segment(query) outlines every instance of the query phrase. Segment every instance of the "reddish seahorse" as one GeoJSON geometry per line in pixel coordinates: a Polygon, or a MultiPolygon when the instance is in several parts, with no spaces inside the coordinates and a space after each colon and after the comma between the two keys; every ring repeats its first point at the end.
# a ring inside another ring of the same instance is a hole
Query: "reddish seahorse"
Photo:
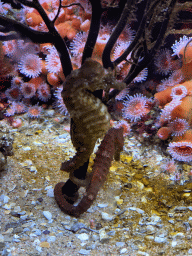
{"type": "Polygon", "coordinates": [[[117,129],[112,127],[107,133],[101,143],[98,149],[92,170],[91,176],[88,184],[86,188],[86,191],[83,197],[77,206],[75,206],[69,203],[68,202],[62,193],[62,188],[65,183],[61,182],[55,185],[54,192],[55,199],[61,210],[65,213],[75,217],[79,217],[83,213],[90,207],[95,199],[99,190],[107,178],[109,170],[114,156],[115,160],[120,160],[120,152],[122,151],[124,142],[123,133],[123,127],[117,129]]]}

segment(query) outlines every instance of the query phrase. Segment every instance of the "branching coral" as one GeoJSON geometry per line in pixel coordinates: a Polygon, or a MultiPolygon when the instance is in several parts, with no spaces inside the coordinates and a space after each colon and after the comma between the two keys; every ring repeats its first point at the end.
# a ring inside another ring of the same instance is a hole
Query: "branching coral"
{"type": "Polygon", "coordinates": [[[65,183],[61,182],[56,185],[54,191],[55,198],[61,210],[66,213],[73,216],[78,217],[88,209],[92,204],[95,199],[100,188],[106,180],[113,157],[116,161],[120,159],[120,152],[122,151],[124,142],[123,133],[123,127],[116,129],[112,128],[108,131],[100,145],[95,157],[93,168],[91,173],[85,181],[86,191],[83,197],[78,205],[74,206],[68,202],[66,196],[62,193],[62,189],[65,183]]]}

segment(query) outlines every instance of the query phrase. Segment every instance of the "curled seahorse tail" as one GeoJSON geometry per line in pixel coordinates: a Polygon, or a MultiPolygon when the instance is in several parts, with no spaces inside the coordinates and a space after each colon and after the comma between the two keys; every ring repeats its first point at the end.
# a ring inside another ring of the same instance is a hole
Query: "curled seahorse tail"
{"type": "Polygon", "coordinates": [[[55,198],[61,210],[66,213],[75,217],[79,217],[83,213],[91,206],[95,199],[101,187],[104,183],[106,181],[109,170],[113,157],[116,153],[120,154],[120,150],[123,149],[123,141],[124,143],[123,134],[123,129],[119,128],[120,129],[111,128],[107,133],[104,138],[99,147],[97,152],[92,171],[90,180],[85,193],[83,197],[77,206],[73,206],[72,204],[69,204],[62,193],[62,187],[65,183],[58,183],[55,187],[54,192],[55,198]]]}
{"type": "Polygon", "coordinates": [[[75,217],[79,217],[80,215],[81,214],[77,211],[76,210],[76,206],[74,206],[68,202],[66,198],[64,196],[62,192],[62,189],[65,184],[64,182],[60,182],[55,185],[54,192],[54,196],[57,203],[62,212],[66,213],[67,214],[75,217]]]}

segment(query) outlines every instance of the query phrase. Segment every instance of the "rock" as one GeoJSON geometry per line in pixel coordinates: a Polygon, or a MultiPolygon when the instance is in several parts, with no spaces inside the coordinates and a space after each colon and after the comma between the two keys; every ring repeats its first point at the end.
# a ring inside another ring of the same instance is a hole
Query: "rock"
{"type": "Polygon", "coordinates": [[[40,246],[36,246],[36,250],[39,252],[42,252],[42,248],[40,246]]]}
{"type": "Polygon", "coordinates": [[[160,237],[156,236],[154,240],[156,243],[165,243],[167,239],[166,237],[160,237]]]}
{"type": "Polygon", "coordinates": [[[46,218],[50,221],[52,220],[52,214],[48,211],[43,211],[43,214],[45,217],[46,218]]]}
{"type": "Polygon", "coordinates": [[[110,221],[112,221],[114,218],[114,216],[109,214],[105,212],[101,212],[101,216],[103,220],[110,221]]]}
{"type": "Polygon", "coordinates": [[[50,248],[50,244],[47,242],[42,242],[38,245],[41,247],[46,248],[50,248]]]}
{"type": "Polygon", "coordinates": [[[22,147],[23,150],[26,151],[30,151],[31,149],[31,147],[27,146],[26,147],[22,147]]]}
{"type": "Polygon", "coordinates": [[[81,249],[77,252],[82,255],[86,255],[90,254],[90,250],[82,249],[81,249]]]}
{"type": "Polygon", "coordinates": [[[120,250],[120,254],[123,254],[127,252],[127,250],[128,249],[124,248],[120,250]]]}
{"type": "Polygon", "coordinates": [[[171,244],[173,248],[174,247],[177,245],[177,241],[175,241],[173,240],[171,244]]]}
{"type": "Polygon", "coordinates": [[[119,196],[116,196],[115,199],[117,205],[119,205],[123,204],[123,199],[120,199],[119,196]]]}
{"type": "Polygon", "coordinates": [[[33,164],[32,160],[28,159],[21,164],[24,166],[31,166],[33,164]]]}
{"type": "Polygon", "coordinates": [[[49,110],[45,111],[45,116],[49,117],[53,117],[55,113],[55,111],[53,110],[49,110]]]}
{"type": "Polygon", "coordinates": [[[1,233],[0,235],[0,243],[3,243],[4,241],[4,237],[1,233]]]}
{"type": "Polygon", "coordinates": [[[65,134],[62,134],[58,136],[60,140],[61,139],[67,139],[65,138],[69,137],[68,133],[63,133],[65,134]]]}
{"type": "Polygon", "coordinates": [[[36,146],[42,146],[44,144],[38,141],[34,141],[33,144],[36,146]]]}
{"type": "Polygon", "coordinates": [[[54,189],[52,188],[50,189],[48,189],[47,192],[47,196],[52,197],[53,199],[54,195],[54,189]]]}
{"type": "Polygon", "coordinates": [[[126,209],[134,211],[136,211],[141,214],[144,214],[145,213],[142,209],[134,207],[130,207],[126,209]]]}
{"type": "Polygon", "coordinates": [[[85,241],[89,239],[89,235],[85,233],[80,233],[82,234],[76,234],[76,237],[82,241],[85,241]]]}
{"type": "Polygon", "coordinates": [[[103,228],[99,230],[99,238],[101,243],[105,243],[109,241],[110,237],[106,234],[105,229],[106,228],[103,228]]]}
{"type": "Polygon", "coordinates": [[[36,175],[37,171],[37,170],[35,166],[31,166],[29,170],[31,172],[35,173],[36,175]]]}
{"type": "Polygon", "coordinates": [[[138,251],[137,254],[140,255],[149,256],[149,254],[145,252],[141,251],[138,251]]]}
{"type": "Polygon", "coordinates": [[[125,246],[125,243],[123,242],[116,242],[116,246],[121,247],[125,246]]]}
{"type": "Polygon", "coordinates": [[[2,194],[0,197],[0,202],[1,200],[4,204],[8,203],[8,202],[10,198],[7,196],[2,194]]]}
{"type": "Polygon", "coordinates": [[[76,232],[81,229],[86,228],[86,225],[80,222],[79,222],[75,223],[75,224],[71,226],[70,230],[75,233],[76,232]]]}
{"type": "Polygon", "coordinates": [[[49,236],[47,240],[47,242],[51,243],[49,242],[55,242],[56,241],[56,237],[54,236],[49,236]]]}
{"type": "Polygon", "coordinates": [[[41,234],[42,233],[40,229],[35,229],[34,232],[37,236],[40,236],[41,234]]]}
{"type": "Polygon", "coordinates": [[[190,207],[180,206],[176,206],[175,208],[174,206],[174,211],[179,212],[183,212],[188,210],[189,208],[190,207]]]}
{"type": "Polygon", "coordinates": [[[108,204],[106,204],[98,203],[98,207],[100,208],[104,208],[108,206],[108,204]]]}
{"type": "Polygon", "coordinates": [[[179,238],[180,239],[185,237],[184,233],[180,232],[174,232],[176,233],[172,234],[172,237],[175,238],[179,238]]]}

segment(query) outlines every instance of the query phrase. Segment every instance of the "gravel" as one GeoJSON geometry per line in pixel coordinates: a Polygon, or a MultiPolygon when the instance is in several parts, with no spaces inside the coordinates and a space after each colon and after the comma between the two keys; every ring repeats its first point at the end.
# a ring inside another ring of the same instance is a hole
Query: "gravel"
{"type": "MultiPolygon", "coordinates": [[[[150,144],[143,138],[132,134],[126,139],[120,162],[113,162],[108,179],[91,208],[78,219],[69,216],[61,212],[54,199],[53,190],[56,183],[67,180],[68,174],[60,171],[60,164],[74,155],[75,151],[71,143],[69,133],[65,131],[65,124],[59,114],[56,122],[57,114],[48,110],[40,120],[29,121],[27,117],[23,115],[23,126],[18,129],[13,129],[4,120],[0,121],[0,126],[8,129],[14,137],[14,155],[8,157],[8,170],[0,173],[0,255],[24,255],[61,255],[157,255],[192,255],[191,235],[192,221],[192,198],[191,194],[192,184],[188,176],[192,166],[178,163],[179,170],[183,170],[180,182],[171,179],[172,176],[162,171],[162,162],[168,158],[162,152],[160,144],[156,139],[150,144]]],[[[80,188],[80,196],[84,194],[84,189],[80,188]]],[[[93,163],[94,155],[90,162],[93,163]]]]}

